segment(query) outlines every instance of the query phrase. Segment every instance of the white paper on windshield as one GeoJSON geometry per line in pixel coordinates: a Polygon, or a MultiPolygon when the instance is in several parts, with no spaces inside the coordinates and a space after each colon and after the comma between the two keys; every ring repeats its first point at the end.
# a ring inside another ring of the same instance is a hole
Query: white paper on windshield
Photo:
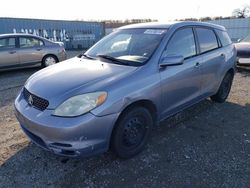
{"type": "Polygon", "coordinates": [[[147,29],[144,33],[144,34],[148,34],[159,35],[163,34],[166,30],[156,29],[147,29]]]}

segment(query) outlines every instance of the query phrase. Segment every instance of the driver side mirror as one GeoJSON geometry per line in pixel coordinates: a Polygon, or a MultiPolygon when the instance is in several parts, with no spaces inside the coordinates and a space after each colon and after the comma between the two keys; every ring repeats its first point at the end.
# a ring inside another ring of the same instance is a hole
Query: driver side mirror
{"type": "Polygon", "coordinates": [[[180,55],[174,55],[173,56],[169,56],[163,57],[160,61],[160,65],[159,63],[160,67],[172,66],[179,65],[180,65],[184,63],[184,57],[180,55]]]}

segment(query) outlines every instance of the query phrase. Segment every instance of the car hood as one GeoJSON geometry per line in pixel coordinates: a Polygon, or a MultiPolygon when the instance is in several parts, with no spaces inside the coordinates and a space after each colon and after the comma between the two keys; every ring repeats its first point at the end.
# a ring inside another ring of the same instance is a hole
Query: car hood
{"type": "Polygon", "coordinates": [[[88,60],[75,57],[66,61],[57,64],[46,68],[39,71],[31,76],[27,81],[24,87],[33,94],[46,99],[49,100],[49,108],[52,109],[56,107],[60,103],[70,97],[76,95],[88,92],[98,91],[106,85],[111,83],[112,81],[116,81],[134,71],[139,67],[119,65],[115,64],[107,63],[97,60],[88,60]]]}
{"type": "Polygon", "coordinates": [[[239,42],[241,43],[236,43],[235,46],[236,50],[250,50],[250,43],[244,42],[239,42]]]}

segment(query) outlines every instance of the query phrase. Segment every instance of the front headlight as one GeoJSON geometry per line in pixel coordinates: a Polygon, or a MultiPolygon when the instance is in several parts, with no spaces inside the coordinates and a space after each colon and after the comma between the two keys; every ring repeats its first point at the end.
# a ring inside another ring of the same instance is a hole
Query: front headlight
{"type": "Polygon", "coordinates": [[[105,92],[96,92],[92,93],[89,93],[75,96],[68,99],[58,106],[53,113],[53,115],[57,116],[72,117],[81,115],[86,113],[90,111],[104,103],[107,97],[107,93],[105,92]]]}

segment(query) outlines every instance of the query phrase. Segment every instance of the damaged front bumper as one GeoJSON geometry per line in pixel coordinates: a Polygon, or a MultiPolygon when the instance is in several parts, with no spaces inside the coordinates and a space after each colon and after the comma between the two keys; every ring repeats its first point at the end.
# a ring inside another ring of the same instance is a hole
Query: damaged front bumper
{"type": "Polygon", "coordinates": [[[15,102],[15,113],[18,120],[23,130],[30,139],[35,143],[41,147],[54,153],[59,155],[71,157],[87,157],[101,153],[107,151],[109,147],[109,142],[113,127],[118,116],[118,114],[112,114],[104,116],[99,117],[94,115],[90,113],[77,117],[71,118],[57,117],[51,115],[54,110],[47,110],[41,111],[29,105],[24,99],[20,93],[15,102]]]}

